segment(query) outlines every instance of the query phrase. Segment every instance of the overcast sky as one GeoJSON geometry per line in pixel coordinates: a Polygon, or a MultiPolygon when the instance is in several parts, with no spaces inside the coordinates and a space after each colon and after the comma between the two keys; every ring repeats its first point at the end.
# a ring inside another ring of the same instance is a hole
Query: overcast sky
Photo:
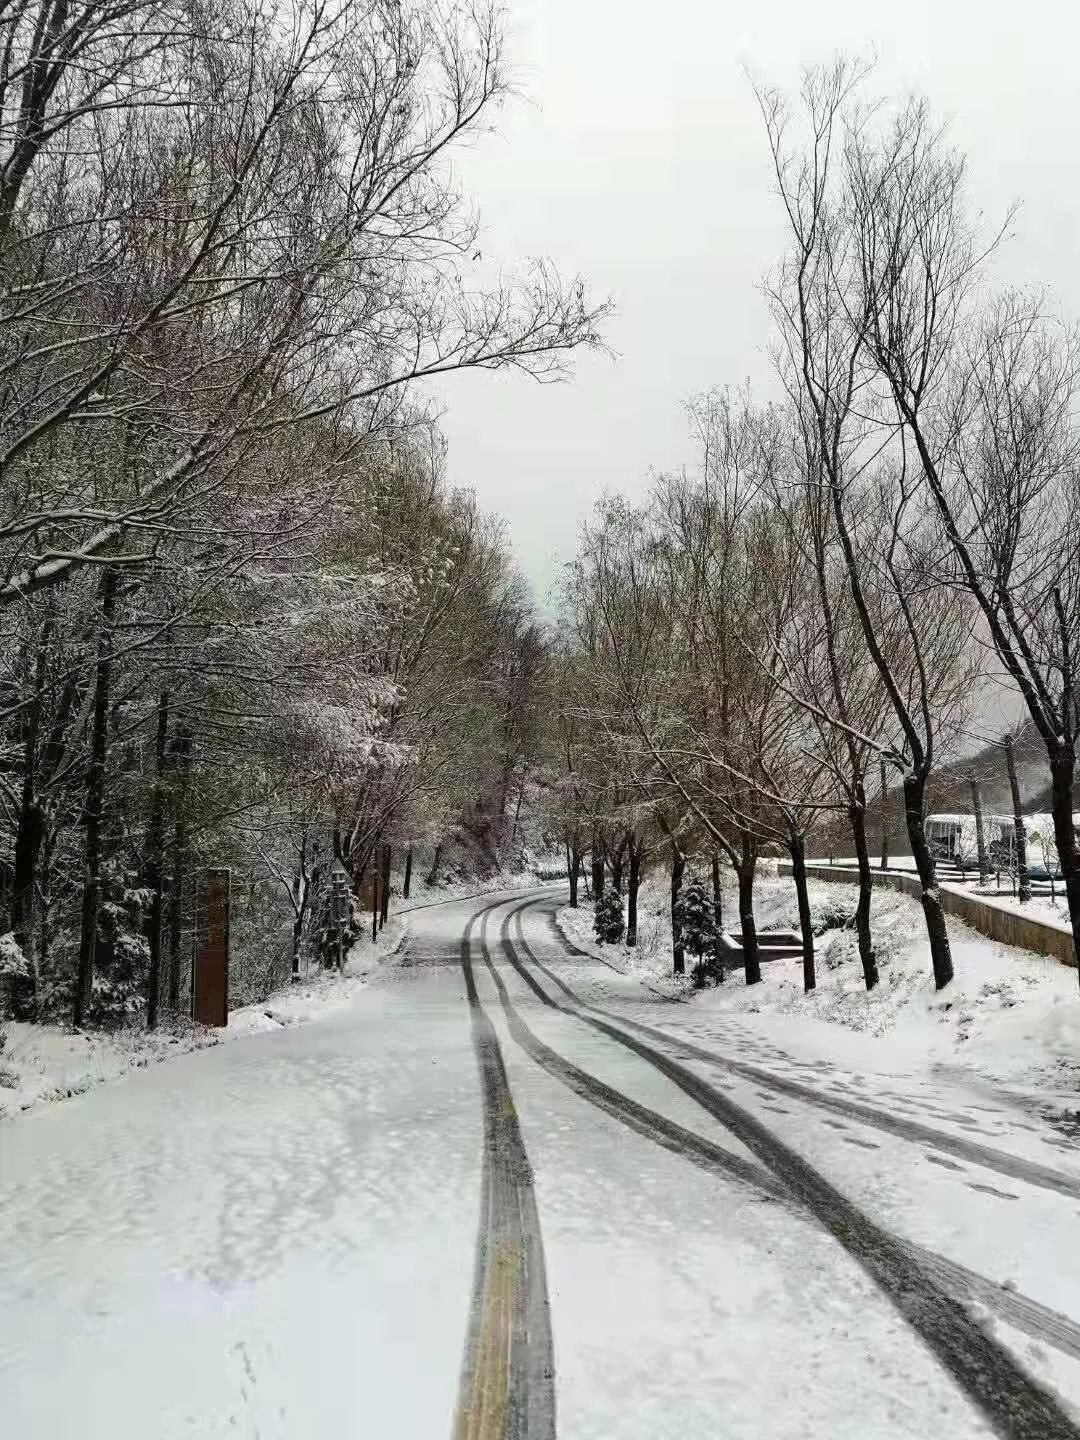
{"type": "Polygon", "coordinates": [[[999,268],[1013,282],[1050,284],[1068,313],[1080,316],[1080,116],[1077,95],[1078,22],[1072,4],[908,0],[894,7],[854,0],[744,0],[736,6],[717,0],[509,0],[510,50],[524,96],[503,110],[498,132],[458,158],[460,179],[481,210],[485,250],[507,260],[540,254],[587,278],[596,297],[611,296],[618,309],[607,334],[617,359],[586,356],[569,383],[543,387],[521,376],[463,375],[440,387],[452,483],[473,487],[484,506],[505,516],[516,555],[541,604],[559,563],[573,553],[578,523],[605,489],[641,494],[650,471],[692,461],[682,407],[687,395],[712,385],[750,380],[764,391],[770,385],[769,320],[759,281],[781,252],[785,240],[756,104],[745,71],[791,89],[802,65],[829,60],[838,50],[879,57],[872,87],[887,94],[921,89],[969,156],[972,200],[991,220],[1014,202],[1024,202],[999,268]]]}

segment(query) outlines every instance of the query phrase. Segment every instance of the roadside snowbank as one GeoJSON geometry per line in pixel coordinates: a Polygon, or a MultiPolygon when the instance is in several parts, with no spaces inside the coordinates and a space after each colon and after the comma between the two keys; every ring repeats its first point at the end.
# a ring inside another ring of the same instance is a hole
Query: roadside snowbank
{"type": "MultiPolygon", "coordinates": [[[[763,961],[763,982],[747,988],[738,969],[718,988],[686,992],[703,1011],[761,1016],[778,1040],[802,1026],[840,1028],[867,1039],[860,1053],[880,1070],[961,1065],[999,1083],[1055,1093],[1074,1104],[1080,1091],[1080,999],[1077,972],[1055,960],[989,940],[950,916],[948,922],[956,979],[941,993],[934,989],[921,906],[908,895],[882,888],[874,892],[872,922],[881,980],[874,992],[865,992],[852,922],[857,896],[856,886],[811,880],[809,889],[816,936],[817,988],[810,996],[803,993],[801,959],[763,961]]],[[[558,923],[569,940],[628,974],[671,992],[670,922],[664,897],[654,892],[648,901],[649,924],[638,952],[619,946],[596,946],[591,934],[592,906],[559,909],[558,923]]],[[[790,878],[765,873],[756,885],[756,913],[760,930],[799,930],[795,890],[790,878]]],[[[725,891],[726,914],[734,897],[725,891]]]]}
{"type": "MultiPolygon", "coordinates": [[[[969,867],[966,879],[946,878],[941,881],[944,888],[969,893],[990,904],[1069,928],[1068,906],[1061,879],[1054,881],[1034,879],[1029,880],[1032,898],[1022,904],[1015,894],[1015,879],[1002,874],[1000,884],[995,884],[993,874],[989,886],[982,886],[979,882],[977,871],[969,867]]],[[[813,865],[831,865],[838,869],[854,871],[857,863],[854,857],[837,857],[833,859],[812,858],[807,863],[813,865]]],[[[890,859],[889,870],[915,874],[914,860],[906,855],[890,859]]]]}
{"type": "Polygon", "coordinates": [[[373,944],[368,937],[357,941],[350,951],[343,974],[315,970],[295,985],[274,993],[264,1001],[231,1011],[226,1029],[209,1028],[182,1018],[152,1034],[140,1029],[76,1032],[62,1026],[9,1022],[0,1027],[0,1118],[29,1109],[39,1103],[68,1098],[135,1070],[166,1061],[181,1054],[287,1026],[303,1024],[335,1014],[350,1004],[373,970],[400,947],[408,931],[405,919],[395,916],[373,944]]]}
{"type": "Polygon", "coordinates": [[[671,975],[671,932],[667,883],[651,876],[640,887],[638,899],[638,943],[633,948],[624,944],[601,944],[596,940],[593,925],[593,904],[582,898],[576,908],[566,903],[555,914],[556,926],[569,944],[623,974],[634,978],[665,995],[678,995],[690,990],[689,980],[671,975]]]}
{"type": "Polygon", "coordinates": [[[1051,895],[1049,886],[1036,887],[1031,899],[1023,903],[1015,896],[1008,894],[999,894],[974,887],[973,892],[981,899],[992,905],[1056,924],[1064,928],[1069,929],[1069,914],[1067,900],[1058,882],[1055,895],[1051,895]]]}

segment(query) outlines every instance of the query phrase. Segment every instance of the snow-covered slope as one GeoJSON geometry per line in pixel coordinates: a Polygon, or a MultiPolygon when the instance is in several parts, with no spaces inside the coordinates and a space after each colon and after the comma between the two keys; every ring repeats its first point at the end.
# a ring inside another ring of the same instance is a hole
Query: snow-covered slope
{"type": "MultiPolygon", "coordinates": [[[[948,921],[956,978],[943,992],[935,992],[921,907],[908,896],[886,889],[875,890],[872,921],[882,982],[873,993],[865,991],[851,919],[857,898],[854,886],[811,881],[810,893],[817,937],[817,990],[804,994],[800,959],[765,961],[762,984],[747,988],[737,969],[723,986],[697,993],[678,986],[690,1003],[705,1010],[756,1015],[776,1021],[787,1034],[786,1024],[839,1027],[867,1038],[876,1065],[888,1068],[890,1055],[901,1068],[959,1065],[1008,1084],[1052,1093],[1063,1106],[1080,1103],[1080,987],[1076,971],[1048,958],[990,941],[951,917],[948,921]]],[[[595,946],[591,932],[591,906],[560,909],[558,923],[571,940],[624,971],[671,991],[671,952],[666,887],[654,882],[642,893],[641,947],[595,946]]],[[[764,874],[756,884],[759,929],[799,930],[794,887],[788,878],[764,874]]]]}

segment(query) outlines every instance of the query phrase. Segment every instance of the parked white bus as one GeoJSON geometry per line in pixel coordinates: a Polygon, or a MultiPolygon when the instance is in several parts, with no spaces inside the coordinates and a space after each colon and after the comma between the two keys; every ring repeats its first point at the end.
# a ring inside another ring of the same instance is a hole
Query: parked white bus
{"type": "Polygon", "coordinates": [[[924,827],[931,853],[937,861],[963,865],[969,857],[977,852],[975,819],[973,815],[956,814],[936,814],[927,816],[924,827]]]}
{"type": "MultiPolygon", "coordinates": [[[[928,843],[936,860],[965,869],[975,869],[978,863],[976,826],[973,814],[948,813],[931,815],[926,818],[925,827],[928,843]]],[[[1052,815],[1046,813],[1024,815],[1023,820],[1027,842],[1027,864],[1030,871],[1060,874],[1059,870],[1052,815]]],[[[989,862],[994,869],[1008,872],[1015,868],[1015,830],[1012,816],[988,813],[984,818],[984,836],[989,862]]],[[[1074,828],[1080,841],[1080,811],[1073,816],[1074,828]]]]}

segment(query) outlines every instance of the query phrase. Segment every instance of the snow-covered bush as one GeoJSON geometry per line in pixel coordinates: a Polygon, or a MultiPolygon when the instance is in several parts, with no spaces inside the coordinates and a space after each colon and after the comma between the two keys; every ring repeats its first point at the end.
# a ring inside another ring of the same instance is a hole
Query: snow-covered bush
{"type": "Polygon", "coordinates": [[[622,896],[613,887],[605,890],[596,901],[594,912],[594,932],[599,943],[621,943],[624,933],[624,920],[622,896]]]}
{"type": "Polygon", "coordinates": [[[97,965],[93,982],[90,1015],[93,1023],[109,1028],[131,1023],[140,1015],[144,1007],[149,950],[145,937],[133,928],[130,913],[121,905],[108,901],[102,908],[101,927],[98,940],[97,965]]]}
{"type": "Polygon", "coordinates": [[[26,978],[30,972],[24,953],[17,942],[14,933],[10,931],[0,934],[0,978],[26,978]]]}
{"type": "Polygon", "coordinates": [[[89,1017],[94,1024],[112,1028],[131,1023],[144,1009],[150,947],[142,931],[143,912],[150,902],[149,892],[136,884],[115,865],[107,865],[105,869],[105,898],[101,904],[89,1017]]]}
{"type": "Polygon", "coordinates": [[[565,878],[567,874],[567,863],[565,857],[557,852],[550,852],[533,856],[526,850],[523,857],[525,862],[524,868],[529,869],[542,881],[551,881],[565,878]]]}
{"type": "MultiPolygon", "coordinates": [[[[833,933],[821,952],[821,959],[828,970],[835,970],[846,964],[859,961],[858,941],[855,931],[850,928],[842,928],[833,933]]],[[[823,933],[815,929],[815,934],[823,933]]]]}
{"type": "Polygon", "coordinates": [[[814,936],[819,936],[831,930],[840,930],[854,926],[855,914],[854,907],[841,900],[831,899],[815,903],[811,902],[811,925],[814,936]]]}
{"type": "MultiPolygon", "coordinates": [[[[26,958],[18,944],[13,933],[9,931],[0,936],[0,1022],[11,1016],[13,1005],[13,993],[20,984],[28,980],[30,973],[26,958]]],[[[0,1032],[0,1048],[2,1048],[2,1032],[0,1032]]]]}

